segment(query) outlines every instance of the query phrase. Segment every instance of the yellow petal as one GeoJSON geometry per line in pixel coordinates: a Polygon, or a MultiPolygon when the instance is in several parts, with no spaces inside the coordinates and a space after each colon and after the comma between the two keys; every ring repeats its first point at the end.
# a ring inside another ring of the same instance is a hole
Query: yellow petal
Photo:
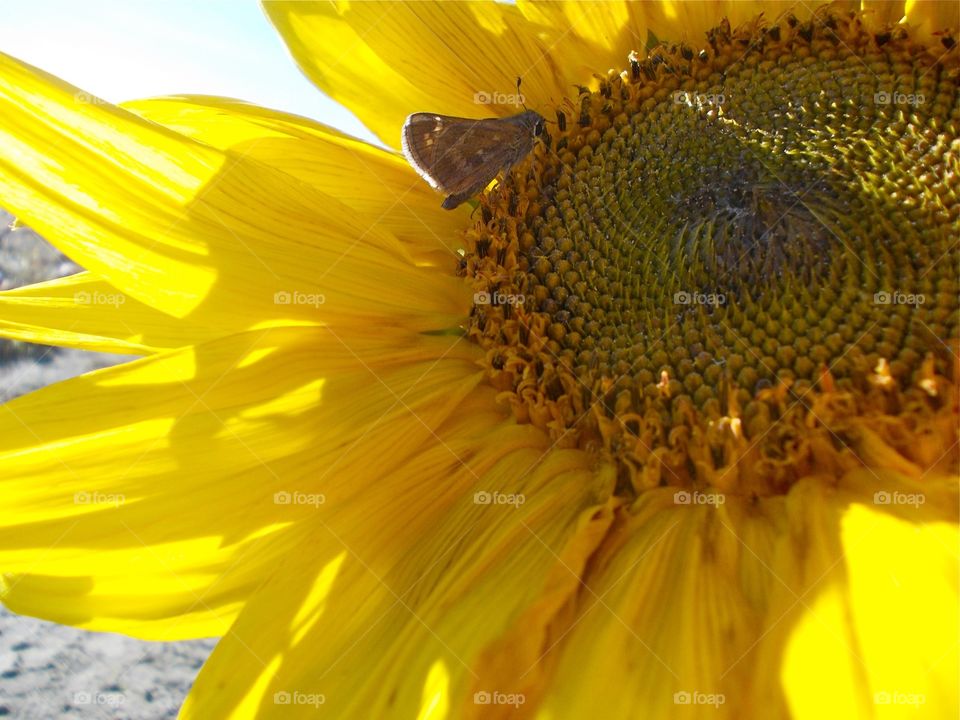
{"type": "Polygon", "coordinates": [[[771,600],[771,616],[784,618],[768,635],[772,643],[762,660],[780,663],[783,688],[794,718],[822,717],[826,712],[849,718],[897,717],[940,718],[957,716],[958,622],[956,478],[928,476],[921,485],[891,473],[865,470],[850,474],[835,497],[814,486],[798,488],[792,499],[798,506],[792,531],[795,541],[805,539],[806,552],[799,562],[792,558],[782,567],[782,577],[792,590],[804,589],[795,596],[777,592],[771,600]]]}
{"type": "Polygon", "coordinates": [[[496,681],[482,653],[525,617],[532,648],[556,611],[579,588],[578,575],[593,545],[579,540],[584,535],[595,541],[611,518],[598,507],[612,488],[612,476],[592,474],[585,453],[548,450],[547,438],[528,427],[508,426],[482,432],[471,419],[451,433],[441,428],[437,434],[465,463],[450,462],[450,452],[438,443],[384,479],[379,498],[359,498],[315,534],[308,552],[292,558],[250,603],[205,666],[183,711],[184,718],[311,717],[317,708],[310,700],[323,699],[323,712],[337,718],[433,717],[444,707],[454,716],[483,716],[488,707],[474,704],[474,693],[511,691],[483,684],[496,681]],[[478,505],[473,496],[478,492],[524,495],[524,503],[478,505]]]}
{"type": "Polygon", "coordinates": [[[22,341],[104,352],[130,354],[146,354],[201,342],[223,334],[214,328],[202,328],[154,310],[88,273],[77,274],[0,293],[0,336],[22,341]]]}
{"type": "Polygon", "coordinates": [[[798,483],[786,498],[748,500],[727,496],[721,505],[689,503],[675,505],[672,491],[649,491],[613,528],[607,541],[591,561],[578,611],[550,649],[558,666],[540,711],[543,718],[609,717],[793,718],[903,716],[936,718],[956,715],[957,631],[957,480],[927,477],[922,484],[887,471],[860,470],[846,476],[836,491],[820,477],[798,483]],[[926,504],[872,505],[874,491],[926,496],[926,504]],[[886,707],[884,692],[904,704],[923,695],[924,705],[886,707]]]}
{"type": "Polygon", "coordinates": [[[444,268],[451,269],[456,259],[453,251],[462,244],[462,231],[469,223],[470,208],[464,205],[452,212],[440,208],[442,197],[420,179],[402,156],[368,144],[308,119],[225,98],[201,96],[186,96],[127,102],[122,106],[141,116],[223,150],[231,150],[289,173],[342,202],[364,217],[377,218],[378,227],[389,231],[406,244],[414,255],[427,255],[444,268]]]}
{"type": "Polygon", "coordinates": [[[555,103],[574,92],[573,85],[596,87],[595,73],[604,73],[611,68],[621,69],[626,66],[630,52],[635,50],[642,53],[646,47],[648,26],[643,12],[633,3],[619,1],[609,2],[530,2],[521,0],[518,4],[520,11],[533,27],[553,28],[555,39],[550,48],[551,63],[563,77],[563,96],[549,98],[555,103]]]}
{"type": "Polygon", "coordinates": [[[958,661],[957,640],[960,635],[957,619],[958,598],[957,553],[960,542],[955,524],[939,522],[917,524],[905,521],[866,505],[855,505],[844,515],[841,536],[849,570],[849,588],[851,615],[879,717],[896,717],[916,712],[925,717],[953,717],[960,713],[957,694],[958,661]]]}
{"type": "MultiPolygon", "coordinates": [[[[933,35],[939,35],[945,31],[950,31],[953,35],[953,39],[957,40],[956,34],[960,26],[960,10],[954,0],[906,0],[904,9],[905,21],[910,25],[917,27],[925,40],[929,40],[933,35]]],[[[937,47],[938,51],[943,52],[946,48],[937,47]]]]}
{"type": "Polygon", "coordinates": [[[340,499],[372,495],[381,474],[425,442],[477,383],[477,349],[457,338],[397,334],[346,343],[327,329],[287,328],[251,332],[160,355],[70,380],[8,403],[0,409],[0,570],[5,574],[3,601],[16,611],[61,622],[157,639],[223,633],[240,605],[282,556],[299,555],[304,545],[288,528],[337,509],[340,499]],[[325,496],[330,504],[284,503],[275,493],[325,496]],[[382,453],[380,432],[402,443],[396,452],[382,453]]]}
{"type": "Polygon", "coordinates": [[[596,86],[596,74],[628,67],[628,54],[633,50],[644,53],[651,35],[664,42],[685,42],[697,49],[706,46],[706,32],[726,17],[734,27],[763,14],[771,21],[790,11],[802,20],[809,17],[818,5],[799,2],[682,2],[674,0],[655,2],[519,2],[518,7],[498,2],[389,2],[323,3],[265,0],[264,7],[303,72],[322,90],[352,110],[385,144],[400,148],[400,130],[407,115],[422,110],[466,117],[506,116],[520,111],[515,79],[522,78],[520,92],[526,105],[546,115],[577,97],[574,85],[596,86]]]}
{"type": "Polygon", "coordinates": [[[454,323],[469,308],[469,291],[446,271],[417,266],[399,240],[377,227],[377,218],[363,218],[343,204],[283,172],[231,151],[220,151],[114,107],[94,102],[64,83],[5,56],[0,56],[0,191],[4,205],[68,255],[125,294],[166,313],[203,325],[233,330],[280,322],[356,324],[357,318],[406,318],[409,326],[424,330],[454,323]]]}
{"type": "MultiPolygon", "coordinates": [[[[622,515],[590,565],[574,616],[556,630],[553,642],[544,649],[541,665],[557,667],[538,715],[545,718],[603,717],[607,718],[744,717],[733,712],[757,668],[743,661],[761,632],[759,606],[774,580],[765,567],[781,520],[777,501],[767,506],[727,495],[723,504],[677,504],[673,489],[645,492],[628,515],[622,515]]],[[[764,717],[777,717],[774,707],[764,706],[764,717]]]]}
{"type": "Polygon", "coordinates": [[[427,2],[407,3],[385,2],[333,3],[281,2],[270,0],[263,6],[303,72],[322,90],[352,110],[386,145],[400,148],[400,129],[407,115],[421,110],[468,117],[503,116],[521,111],[520,103],[501,102],[485,105],[484,97],[516,95],[516,77],[522,77],[521,90],[529,107],[543,111],[548,102],[558,103],[570,93],[567,66],[551,49],[566,30],[532,24],[524,19],[516,7],[495,2],[427,2]]]}
{"type": "Polygon", "coordinates": [[[862,7],[865,12],[865,18],[876,25],[881,26],[896,24],[905,16],[905,0],[863,0],[862,7]]]}

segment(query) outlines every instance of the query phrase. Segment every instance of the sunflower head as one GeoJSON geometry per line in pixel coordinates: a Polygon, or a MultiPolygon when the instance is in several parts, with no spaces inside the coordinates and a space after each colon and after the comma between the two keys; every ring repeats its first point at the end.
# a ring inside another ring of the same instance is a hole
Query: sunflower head
{"type": "Polygon", "coordinates": [[[482,219],[467,233],[472,250],[464,270],[479,290],[469,332],[486,348],[487,373],[520,418],[547,430],[562,444],[598,450],[620,466],[620,490],[629,495],[655,485],[710,485],[727,492],[761,495],[781,493],[818,464],[854,464],[865,433],[879,433],[887,442],[923,462],[949,431],[938,418],[951,409],[958,307],[956,225],[960,211],[955,154],[960,121],[958,51],[947,34],[933,52],[904,26],[869,30],[860,13],[826,9],[802,23],[793,14],[732,29],[726,20],[708,34],[708,47],[696,52],[686,45],[659,45],[606,77],[557,112],[560,121],[528,166],[482,198],[482,219]]]}

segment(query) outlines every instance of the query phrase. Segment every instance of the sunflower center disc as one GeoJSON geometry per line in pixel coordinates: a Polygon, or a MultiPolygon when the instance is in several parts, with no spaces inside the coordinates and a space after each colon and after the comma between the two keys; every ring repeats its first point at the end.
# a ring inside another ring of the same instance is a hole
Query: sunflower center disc
{"type": "Polygon", "coordinates": [[[715,28],[705,50],[660,46],[619,74],[610,72],[596,92],[583,92],[528,163],[481,199],[483,218],[467,235],[473,250],[464,265],[478,292],[470,334],[486,348],[489,378],[512,404],[517,418],[548,430],[559,444],[595,450],[619,464],[620,492],[629,495],[655,485],[710,486],[728,492],[763,495],[782,492],[810,468],[854,463],[861,419],[882,415],[889,429],[883,440],[908,455],[925,452],[916,433],[935,431],[952,365],[950,343],[959,336],[956,226],[960,215],[958,53],[949,37],[932,49],[913,41],[903,27],[879,34],[865,31],[860,15],[821,15],[806,24],[788,16],[775,24],[715,28]]]}

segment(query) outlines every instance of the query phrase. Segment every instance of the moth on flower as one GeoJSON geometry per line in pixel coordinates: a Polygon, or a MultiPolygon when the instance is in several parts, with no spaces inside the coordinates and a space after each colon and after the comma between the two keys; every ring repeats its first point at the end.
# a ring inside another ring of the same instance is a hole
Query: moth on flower
{"type": "Polygon", "coordinates": [[[528,110],[506,118],[471,119],[428,113],[414,113],[407,118],[402,129],[402,150],[409,163],[431,186],[447,195],[441,205],[446,209],[453,209],[481,190],[501,173],[506,173],[530,153],[537,138],[544,133],[545,120],[538,112],[528,110]]]}

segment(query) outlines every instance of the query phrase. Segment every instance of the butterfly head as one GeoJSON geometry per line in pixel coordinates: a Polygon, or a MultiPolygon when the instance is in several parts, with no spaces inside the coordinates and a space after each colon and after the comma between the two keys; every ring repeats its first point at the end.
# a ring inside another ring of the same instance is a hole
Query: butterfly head
{"type": "Polygon", "coordinates": [[[534,137],[540,137],[545,131],[545,120],[538,112],[528,110],[516,116],[518,123],[529,130],[534,137]]]}

